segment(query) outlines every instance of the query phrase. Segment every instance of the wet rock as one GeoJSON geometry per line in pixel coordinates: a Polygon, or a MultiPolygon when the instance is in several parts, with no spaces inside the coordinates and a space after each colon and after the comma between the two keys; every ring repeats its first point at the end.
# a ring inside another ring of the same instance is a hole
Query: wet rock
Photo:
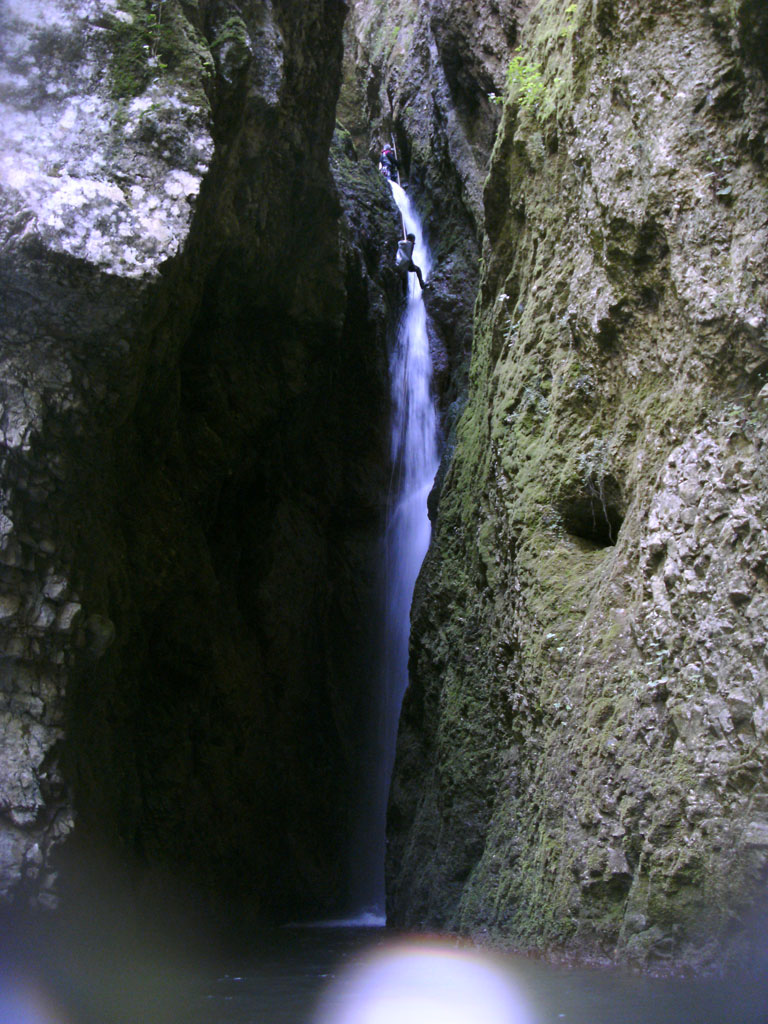
{"type": "Polygon", "coordinates": [[[405,698],[391,807],[388,867],[391,921],[403,925],[443,923],[469,931],[479,927],[520,944],[568,946],[646,962],[660,960],[699,967],[750,955],[732,916],[768,913],[760,876],[761,836],[749,794],[766,789],[764,745],[768,671],[761,620],[766,613],[768,478],[763,454],[768,436],[761,393],[765,384],[768,201],[761,159],[752,157],[768,126],[763,83],[739,40],[747,10],[721,7],[718,21],[698,3],[562,5],[544,0],[521,26],[522,57],[543,88],[529,103],[522,81],[510,85],[483,195],[486,238],[476,314],[470,392],[437,509],[433,542],[414,600],[410,690],[405,698]],[[511,783],[503,759],[512,747],[519,753],[511,783]],[[645,920],[621,934],[620,921],[634,911],[645,920]],[[476,812],[472,832],[461,824],[468,803],[476,812]]]}

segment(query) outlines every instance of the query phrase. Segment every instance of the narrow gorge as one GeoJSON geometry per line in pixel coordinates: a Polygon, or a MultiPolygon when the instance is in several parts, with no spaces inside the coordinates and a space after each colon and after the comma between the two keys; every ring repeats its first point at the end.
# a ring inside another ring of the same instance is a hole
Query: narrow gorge
{"type": "Polygon", "coordinates": [[[768,13],[758,0],[37,0],[0,0],[0,901],[51,916],[75,905],[102,874],[142,903],[169,887],[236,925],[307,920],[360,911],[371,890],[360,877],[380,725],[382,547],[392,489],[390,361],[405,303],[393,257],[403,224],[377,158],[391,141],[433,261],[424,303],[441,452],[428,506],[432,537],[411,605],[410,661],[386,819],[386,920],[398,929],[447,931],[504,947],[665,970],[715,971],[764,963],[768,894],[768,13]]]}

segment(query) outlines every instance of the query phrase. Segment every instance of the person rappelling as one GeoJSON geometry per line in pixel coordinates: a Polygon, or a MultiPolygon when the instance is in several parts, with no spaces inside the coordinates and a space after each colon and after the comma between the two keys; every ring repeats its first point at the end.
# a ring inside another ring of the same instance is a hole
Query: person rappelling
{"type": "Polygon", "coordinates": [[[396,256],[396,268],[402,279],[404,291],[407,292],[408,272],[415,273],[423,291],[426,287],[420,267],[413,262],[413,252],[415,244],[415,235],[412,233],[408,233],[405,238],[399,241],[396,256]]]}
{"type": "MultiPolygon", "coordinates": [[[[398,243],[395,261],[396,269],[400,276],[404,294],[408,295],[408,273],[414,273],[417,277],[420,286],[423,292],[430,286],[425,283],[421,268],[413,260],[413,255],[416,239],[413,233],[406,233],[405,222],[401,215],[404,236],[398,243]]],[[[379,165],[380,172],[391,181],[393,190],[396,186],[402,187],[399,181],[399,164],[393,138],[392,145],[385,143],[379,165]]]]}
{"type": "Polygon", "coordinates": [[[398,174],[399,166],[395,152],[391,145],[385,144],[382,150],[381,156],[379,164],[379,169],[384,176],[391,180],[397,180],[398,174]]]}

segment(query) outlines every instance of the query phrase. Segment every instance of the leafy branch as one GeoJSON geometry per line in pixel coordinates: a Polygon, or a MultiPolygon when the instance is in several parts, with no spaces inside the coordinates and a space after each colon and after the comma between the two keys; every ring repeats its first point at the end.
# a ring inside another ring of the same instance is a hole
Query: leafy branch
{"type": "Polygon", "coordinates": [[[518,101],[522,107],[535,108],[544,96],[546,87],[540,69],[539,65],[526,61],[519,46],[510,62],[507,71],[507,80],[509,87],[516,90],[518,101]]]}

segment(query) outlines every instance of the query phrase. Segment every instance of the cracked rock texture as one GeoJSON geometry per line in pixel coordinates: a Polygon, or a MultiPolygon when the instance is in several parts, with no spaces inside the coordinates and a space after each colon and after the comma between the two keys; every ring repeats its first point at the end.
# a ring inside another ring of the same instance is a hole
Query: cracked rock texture
{"type": "Polygon", "coordinates": [[[541,1],[521,26],[521,53],[527,71],[509,84],[484,194],[485,233],[468,402],[440,500],[433,541],[414,601],[410,685],[403,712],[389,814],[388,903],[391,922],[404,926],[450,927],[527,947],[563,948],[656,966],[710,967],[749,958],[765,915],[768,862],[768,655],[765,648],[768,473],[768,197],[765,33],[763,5],[747,2],[541,1]]]}
{"type": "Polygon", "coordinates": [[[383,143],[395,140],[403,174],[418,207],[433,257],[432,292],[426,296],[431,328],[436,391],[449,433],[462,403],[472,336],[472,313],[478,282],[479,244],[483,217],[482,190],[500,111],[489,96],[503,91],[508,58],[517,38],[518,19],[526,4],[520,0],[481,0],[473,4],[448,0],[398,0],[384,5],[371,0],[358,0],[351,4],[345,31],[344,76],[338,116],[355,140],[358,150],[377,163],[383,143]]]}
{"type": "Polygon", "coordinates": [[[389,916],[396,925],[452,928],[526,947],[562,948],[650,965],[708,967],[748,958],[752,933],[764,921],[768,862],[768,673],[764,626],[768,602],[768,229],[766,63],[768,24],[761,0],[356,1],[324,0],[0,0],[0,897],[49,907],[70,890],[72,865],[97,849],[140,870],[252,915],[322,914],[345,903],[370,670],[375,551],[387,482],[386,320],[397,298],[390,266],[398,222],[375,165],[379,145],[393,133],[434,251],[434,290],[428,299],[447,454],[433,501],[434,541],[414,599],[411,671],[389,810],[389,916]],[[520,44],[519,74],[506,86],[509,59],[520,44]]]}
{"type": "Polygon", "coordinates": [[[110,0],[1,0],[0,5],[0,304],[1,547],[0,552],[0,896],[52,906],[68,880],[55,877],[92,849],[115,857],[253,914],[317,913],[343,902],[350,795],[356,786],[366,618],[373,577],[371,558],[386,479],[386,299],[361,226],[380,215],[394,245],[394,222],[375,168],[358,171],[373,199],[363,215],[344,191],[344,160],[338,155],[343,210],[327,164],[341,73],[343,5],[340,1],[110,0]]]}

